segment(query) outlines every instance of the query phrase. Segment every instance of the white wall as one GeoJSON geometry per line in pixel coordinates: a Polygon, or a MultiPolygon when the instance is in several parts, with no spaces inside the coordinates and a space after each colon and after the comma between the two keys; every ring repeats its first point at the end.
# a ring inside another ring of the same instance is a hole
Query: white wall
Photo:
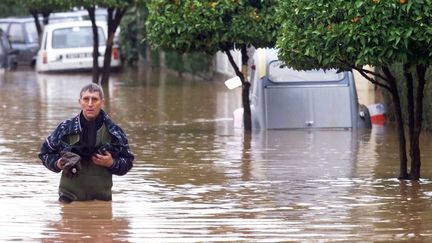
{"type": "MultiPolygon", "coordinates": [[[[224,74],[228,76],[235,76],[235,73],[229,62],[227,55],[224,53],[220,51],[216,53],[215,60],[215,64],[216,72],[224,74]]],[[[238,66],[240,67],[241,63],[241,55],[240,51],[234,50],[235,51],[231,51],[231,53],[238,66]]]]}

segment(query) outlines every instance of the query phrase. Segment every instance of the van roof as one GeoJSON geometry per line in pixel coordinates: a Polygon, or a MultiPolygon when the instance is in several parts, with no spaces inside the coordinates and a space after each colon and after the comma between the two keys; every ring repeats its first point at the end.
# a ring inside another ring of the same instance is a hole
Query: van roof
{"type": "MultiPolygon", "coordinates": [[[[91,21],[87,20],[82,20],[84,21],[77,21],[61,22],[57,23],[49,24],[44,27],[44,30],[48,31],[50,30],[62,28],[79,27],[87,27],[92,26],[92,25],[91,21]]],[[[97,20],[96,25],[103,28],[106,28],[107,24],[107,23],[102,21],[98,21],[97,20]]]]}

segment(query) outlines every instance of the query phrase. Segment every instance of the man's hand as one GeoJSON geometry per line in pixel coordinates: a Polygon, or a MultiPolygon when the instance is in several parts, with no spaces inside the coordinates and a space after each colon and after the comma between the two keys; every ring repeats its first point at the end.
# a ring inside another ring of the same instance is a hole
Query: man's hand
{"type": "Polygon", "coordinates": [[[111,153],[107,151],[105,151],[104,154],[100,154],[98,153],[94,154],[91,158],[93,162],[97,165],[104,167],[108,167],[108,168],[112,166],[113,164],[113,159],[111,153]]]}
{"type": "Polygon", "coordinates": [[[61,163],[62,158],[61,158],[57,160],[56,165],[58,169],[62,170],[63,168],[62,161],[61,163]]]}

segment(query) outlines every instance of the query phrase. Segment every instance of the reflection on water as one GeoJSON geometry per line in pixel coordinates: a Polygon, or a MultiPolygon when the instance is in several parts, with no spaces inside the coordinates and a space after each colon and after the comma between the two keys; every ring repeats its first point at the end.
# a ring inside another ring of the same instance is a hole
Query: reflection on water
{"type": "Polygon", "coordinates": [[[281,130],[259,131],[247,135],[232,126],[232,111],[241,105],[239,90],[227,91],[219,81],[209,82],[183,79],[168,73],[145,70],[113,75],[110,85],[104,89],[108,100],[106,109],[125,130],[137,159],[133,168],[126,176],[114,177],[113,202],[80,202],[64,205],[57,202],[57,190],[59,175],[45,169],[37,157],[40,144],[47,134],[61,121],[78,112],[78,93],[83,84],[90,82],[91,76],[80,74],[36,74],[28,70],[2,74],[0,80],[0,187],[0,241],[50,242],[54,241],[103,242],[123,241],[128,242],[240,242],[393,241],[428,241],[432,239],[432,230],[427,226],[432,223],[430,202],[432,196],[431,145],[430,136],[422,134],[423,178],[420,182],[401,182],[395,179],[398,173],[396,133],[393,127],[375,127],[370,131],[332,130],[281,130]]]}
{"type": "Polygon", "coordinates": [[[48,230],[44,235],[43,241],[54,241],[60,239],[64,241],[95,242],[113,242],[120,241],[126,238],[128,234],[128,220],[120,217],[114,217],[113,215],[111,202],[94,201],[90,202],[79,202],[72,204],[64,205],[59,203],[58,207],[60,208],[60,218],[52,220],[47,226],[48,230]]]}

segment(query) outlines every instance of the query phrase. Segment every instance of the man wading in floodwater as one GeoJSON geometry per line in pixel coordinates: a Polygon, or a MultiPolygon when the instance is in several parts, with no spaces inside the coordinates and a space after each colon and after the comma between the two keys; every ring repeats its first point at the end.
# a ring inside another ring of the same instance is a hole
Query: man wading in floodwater
{"type": "Polygon", "coordinates": [[[134,155],[131,153],[126,135],[118,125],[114,123],[111,119],[102,109],[105,102],[103,91],[100,86],[92,83],[83,87],[80,93],[79,103],[81,108],[81,113],[73,118],[63,121],[46,139],[41,148],[39,156],[45,166],[50,170],[56,172],[62,171],[59,188],[59,200],[65,203],[69,203],[73,201],[98,200],[104,200],[108,201],[112,199],[112,174],[119,175],[125,175],[133,166],[134,155]]]}

